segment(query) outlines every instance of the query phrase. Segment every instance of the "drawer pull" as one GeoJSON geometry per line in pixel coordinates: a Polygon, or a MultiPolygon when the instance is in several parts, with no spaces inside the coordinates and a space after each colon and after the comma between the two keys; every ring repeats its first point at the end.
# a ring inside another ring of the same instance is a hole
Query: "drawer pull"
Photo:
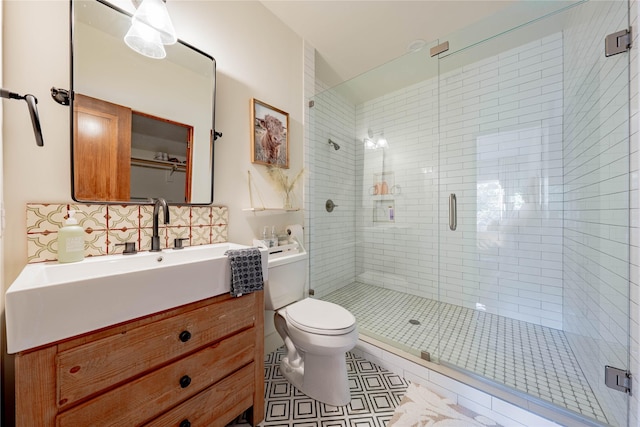
{"type": "Polygon", "coordinates": [[[191,382],[191,379],[187,374],[180,379],[180,386],[183,388],[185,388],[189,386],[191,382]]]}
{"type": "Polygon", "coordinates": [[[190,340],[192,336],[190,332],[186,330],[182,332],[181,332],[179,336],[180,341],[184,343],[190,340]]]}
{"type": "Polygon", "coordinates": [[[189,420],[188,419],[184,419],[179,425],[179,427],[191,427],[191,424],[189,420]]]}

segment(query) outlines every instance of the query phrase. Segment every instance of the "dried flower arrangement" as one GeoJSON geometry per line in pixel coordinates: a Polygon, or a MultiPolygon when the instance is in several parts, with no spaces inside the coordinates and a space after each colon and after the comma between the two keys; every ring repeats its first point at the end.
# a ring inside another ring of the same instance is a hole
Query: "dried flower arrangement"
{"type": "Polygon", "coordinates": [[[269,166],[268,167],[269,176],[273,179],[274,183],[279,190],[284,192],[284,209],[292,209],[291,194],[296,184],[302,176],[304,172],[302,168],[294,178],[290,180],[288,175],[284,171],[281,167],[269,166]]]}

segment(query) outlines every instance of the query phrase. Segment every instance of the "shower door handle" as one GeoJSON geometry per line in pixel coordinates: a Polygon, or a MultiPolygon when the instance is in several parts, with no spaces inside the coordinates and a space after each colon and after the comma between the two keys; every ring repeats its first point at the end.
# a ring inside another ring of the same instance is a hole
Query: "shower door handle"
{"type": "Polygon", "coordinates": [[[455,231],[457,227],[457,201],[455,193],[451,193],[449,197],[449,227],[451,231],[455,231]]]}

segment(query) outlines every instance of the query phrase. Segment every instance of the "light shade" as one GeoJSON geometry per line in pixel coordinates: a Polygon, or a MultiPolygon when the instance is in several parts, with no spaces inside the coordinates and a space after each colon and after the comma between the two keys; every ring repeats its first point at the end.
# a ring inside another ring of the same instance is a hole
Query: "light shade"
{"type": "Polygon", "coordinates": [[[365,149],[375,150],[377,148],[376,144],[371,138],[367,137],[365,137],[364,142],[365,149]]]}
{"type": "Polygon", "coordinates": [[[134,14],[132,20],[133,24],[139,21],[155,29],[159,34],[161,43],[167,45],[173,44],[177,42],[177,36],[165,4],[162,0],[143,0],[142,2],[134,14]]]}
{"type": "Polygon", "coordinates": [[[375,139],[373,133],[370,129],[368,132],[368,136],[363,139],[365,149],[374,150],[381,148],[384,149],[389,147],[388,142],[382,133],[375,139]]]}
{"type": "Polygon", "coordinates": [[[124,38],[125,43],[134,51],[150,58],[159,59],[166,57],[166,52],[162,43],[159,32],[140,21],[133,21],[132,25],[124,38]]]}

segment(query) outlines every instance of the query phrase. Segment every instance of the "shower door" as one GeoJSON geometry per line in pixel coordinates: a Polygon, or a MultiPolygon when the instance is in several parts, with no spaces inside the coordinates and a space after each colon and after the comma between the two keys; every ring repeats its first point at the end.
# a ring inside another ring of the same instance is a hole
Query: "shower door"
{"type": "Polygon", "coordinates": [[[580,4],[468,47],[455,47],[439,56],[439,302],[439,362],[484,377],[499,387],[505,387],[537,404],[558,406],[577,418],[617,426],[627,426],[627,393],[605,387],[605,364],[627,371],[629,350],[629,52],[605,58],[604,36],[628,27],[627,1],[596,1],[580,4]]]}

